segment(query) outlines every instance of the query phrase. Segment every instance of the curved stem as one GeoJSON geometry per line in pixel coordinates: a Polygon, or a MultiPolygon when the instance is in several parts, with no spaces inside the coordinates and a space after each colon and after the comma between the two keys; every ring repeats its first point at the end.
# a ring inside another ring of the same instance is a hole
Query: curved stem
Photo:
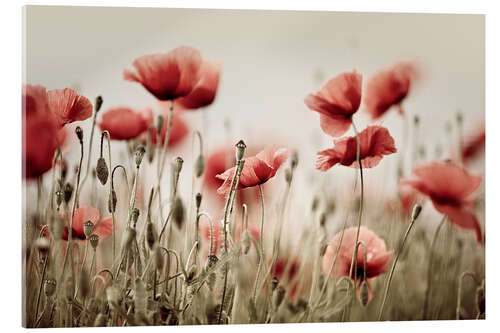
{"type": "Polygon", "coordinates": [[[435,232],[431,245],[429,262],[427,272],[427,284],[423,310],[423,319],[425,320],[427,316],[429,298],[432,287],[432,270],[434,254],[433,254],[439,232],[444,224],[446,220],[446,214],[442,219],[435,232]]]}
{"type": "Polygon", "coordinates": [[[406,241],[409,233],[412,228],[414,223],[416,219],[412,218],[410,223],[404,235],[403,240],[398,250],[398,252],[395,258],[388,277],[386,286],[382,303],[380,307],[378,319],[380,321],[382,317],[390,286],[395,269],[398,260],[400,255],[403,250],[406,241]]]}
{"type": "Polygon", "coordinates": [[[259,243],[259,250],[260,254],[259,259],[259,263],[255,281],[254,286],[252,298],[255,305],[257,294],[257,287],[262,266],[264,258],[263,236],[264,218],[265,214],[264,207],[264,199],[263,195],[262,186],[258,184],[261,200],[261,213],[262,211],[261,220],[260,236],[259,243]]]}

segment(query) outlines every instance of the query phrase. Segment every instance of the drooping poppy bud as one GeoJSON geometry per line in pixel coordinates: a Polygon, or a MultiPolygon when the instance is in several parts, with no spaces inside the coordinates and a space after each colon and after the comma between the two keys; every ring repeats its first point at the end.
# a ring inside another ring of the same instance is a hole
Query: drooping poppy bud
{"type": "Polygon", "coordinates": [[[243,159],[245,150],[246,149],[246,145],[243,140],[241,140],[237,142],[236,147],[236,160],[239,161],[243,159]]]}
{"type": "Polygon", "coordinates": [[[107,165],[105,159],[102,157],[100,157],[97,161],[96,171],[97,177],[103,186],[104,185],[105,185],[107,181],[109,173],[107,165]]]}

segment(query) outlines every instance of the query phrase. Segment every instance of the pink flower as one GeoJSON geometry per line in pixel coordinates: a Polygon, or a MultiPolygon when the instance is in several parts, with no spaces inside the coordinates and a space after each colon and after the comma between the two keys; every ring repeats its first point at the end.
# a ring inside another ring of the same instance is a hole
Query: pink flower
{"type": "Polygon", "coordinates": [[[330,136],[337,137],[342,135],[350,128],[352,115],[357,111],[360,105],[361,97],[361,91],[362,75],[354,71],[351,73],[343,73],[331,79],[322,87],[318,93],[314,94],[309,94],[305,99],[305,104],[312,110],[320,113],[320,125],[323,131],[330,136]]]}
{"type": "MultiPolygon", "coordinates": [[[[263,184],[273,177],[283,162],[285,162],[288,157],[288,149],[274,145],[270,145],[256,155],[245,159],[245,161],[241,175],[238,189],[256,186],[263,184]]],[[[233,167],[215,177],[224,181],[217,191],[220,194],[225,194],[229,193],[231,183],[236,167],[233,167]]]]}
{"type": "MultiPolygon", "coordinates": [[[[384,155],[389,155],[397,151],[394,144],[394,140],[391,136],[386,128],[377,125],[367,126],[367,128],[359,133],[360,145],[360,157],[362,168],[371,168],[375,166],[380,162],[384,155]]],[[[316,162],[316,167],[318,170],[325,171],[337,164],[352,167],[358,167],[356,159],[357,151],[357,147],[356,136],[344,137],[334,141],[334,147],[323,151],[318,152],[318,158],[316,162]]]]}
{"type": "Polygon", "coordinates": [[[99,126],[102,131],[107,130],[110,134],[112,140],[126,140],[135,138],[148,129],[153,123],[152,113],[151,109],[147,109],[141,113],[133,111],[131,108],[125,107],[116,107],[109,110],[103,114],[99,126]]]}
{"type": "Polygon", "coordinates": [[[67,88],[65,89],[50,90],[47,94],[49,106],[58,121],[60,127],[64,126],[65,124],[77,121],[85,120],[92,116],[92,104],[86,97],[79,95],[73,89],[67,88]]]}
{"type": "Polygon", "coordinates": [[[467,140],[462,148],[461,154],[462,156],[462,160],[465,162],[469,161],[481,153],[484,153],[485,145],[485,130],[484,125],[478,129],[479,130],[472,134],[467,140]]]}
{"type": "MultiPolygon", "coordinates": [[[[356,281],[358,292],[365,274],[367,281],[371,280],[384,273],[393,256],[393,251],[387,251],[385,242],[369,229],[361,225],[358,242],[362,241],[366,246],[366,264],[365,261],[365,247],[360,243],[357,254],[357,271],[353,271],[353,275],[350,279],[354,279],[354,272],[358,280],[356,281]]],[[[355,247],[357,227],[352,227],[345,230],[341,245],[340,242],[343,231],[336,234],[328,246],[323,257],[322,267],[324,274],[329,274],[330,268],[334,261],[337,249],[340,246],[338,251],[337,260],[330,275],[331,278],[339,278],[345,276],[349,277],[351,265],[355,247]]],[[[370,299],[373,297],[371,288],[369,286],[370,295],[370,299]]]]}
{"type": "Polygon", "coordinates": [[[37,86],[25,85],[23,88],[22,98],[23,116],[23,124],[25,136],[23,136],[23,176],[26,178],[36,178],[43,175],[44,173],[52,168],[54,153],[57,147],[57,140],[59,129],[58,123],[50,109],[47,96],[46,89],[42,86],[37,86]]]}
{"type": "MultiPolygon", "coordinates": [[[[414,64],[403,62],[400,63],[397,63],[390,68],[381,70],[374,74],[369,80],[366,85],[365,98],[364,102],[366,107],[367,112],[371,115],[372,119],[376,119],[380,117],[394,105],[399,105],[407,95],[410,89],[412,81],[417,77],[417,70],[414,64]]],[[[402,112],[401,107],[398,111],[402,112]]]]}
{"type": "Polygon", "coordinates": [[[139,83],[159,100],[172,100],[189,95],[199,80],[199,71],[202,61],[199,51],[191,47],[181,46],[167,53],[147,55],[142,56],[134,60],[133,64],[135,71],[124,69],[123,76],[125,80],[139,83]]]}
{"type": "Polygon", "coordinates": [[[221,64],[210,61],[203,61],[203,62],[200,68],[200,78],[189,95],[177,99],[176,101],[183,109],[197,109],[212,104],[216,96],[221,68],[221,64]]]}
{"type": "Polygon", "coordinates": [[[431,199],[434,206],[439,212],[448,216],[451,222],[460,227],[466,229],[471,229],[475,231],[477,242],[482,243],[483,239],[480,225],[478,220],[473,211],[473,200],[472,195],[479,187],[482,181],[482,177],[469,174],[464,168],[452,162],[442,163],[434,162],[417,167],[413,171],[417,179],[401,179],[400,183],[410,185],[418,191],[431,199]]]}

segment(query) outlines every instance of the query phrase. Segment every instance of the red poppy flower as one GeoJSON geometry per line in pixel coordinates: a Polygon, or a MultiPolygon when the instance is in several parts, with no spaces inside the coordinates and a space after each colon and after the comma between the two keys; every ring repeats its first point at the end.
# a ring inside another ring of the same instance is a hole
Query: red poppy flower
{"type": "MultiPolygon", "coordinates": [[[[278,169],[281,165],[288,157],[288,149],[274,145],[270,145],[256,155],[245,159],[245,161],[241,175],[238,188],[239,189],[260,185],[266,182],[275,175],[278,169]]],[[[231,183],[236,167],[232,167],[216,177],[224,181],[217,191],[220,194],[225,194],[229,193],[231,183]]]]}
{"type": "MultiPolygon", "coordinates": [[[[84,231],[84,226],[85,222],[90,221],[94,224],[92,234],[98,235],[100,240],[104,239],[112,235],[112,217],[110,216],[101,220],[99,220],[100,215],[99,210],[93,207],[89,206],[84,206],[76,209],[73,220],[72,231],[72,238],[74,239],[85,240],[86,238],[84,231]]],[[[68,227],[69,223],[67,218],[65,221],[65,228],[62,237],[64,240],[68,240],[69,234],[68,227]]],[[[60,218],[65,218],[62,214],[60,218]]]]}
{"type": "MultiPolygon", "coordinates": [[[[169,146],[170,148],[174,147],[180,143],[186,138],[189,133],[189,128],[186,122],[182,118],[181,116],[174,112],[172,120],[172,125],[169,140],[169,146]]],[[[163,126],[161,132],[161,138],[162,146],[165,142],[166,135],[168,123],[168,115],[165,113],[163,126]]],[[[157,131],[156,127],[151,127],[150,131],[151,139],[154,146],[157,142],[157,131]]]]}
{"type": "Polygon", "coordinates": [[[352,115],[357,111],[360,105],[361,95],[362,75],[354,71],[351,73],[343,73],[331,79],[322,87],[318,93],[314,94],[309,94],[305,99],[305,103],[311,110],[316,111],[320,114],[320,124],[323,131],[330,136],[337,137],[342,135],[350,128],[352,115]]]}
{"type": "Polygon", "coordinates": [[[112,140],[126,140],[135,138],[148,129],[153,122],[152,113],[150,109],[147,109],[141,113],[133,111],[131,108],[125,107],[119,107],[110,109],[102,115],[101,121],[99,125],[102,131],[107,130],[110,134],[112,140]]]}
{"type": "Polygon", "coordinates": [[[209,190],[214,192],[223,184],[224,180],[218,178],[217,175],[222,174],[226,170],[232,165],[235,165],[235,156],[234,147],[232,148],[221,148],[212,152],[212,153],[208,155],[205,162],[204,183],[205,187],[209,190]]]}
{"type": "MultiPolygon", "coordinates": [[[[362,244],[358,247],[357,260],[357,271],[353,273],[356,273],[357,281],[356,280],[358,292],[365,274],[367,281],[375,278],[386,271],[388,265],[392,259],[393,251],[387,251],[385,242],[369,229],[361,225],[358,241],[362,241],[366,246],[366,264],[365,261],[365,248],[362,244]]],[[[356,239],[357,227],[352,227],[345,230],[341,245],[338,252],[337,259],[330,275],[331,278],[339,278],[345,276],[349,277],[356,239]]],[[[322,267],[324,274],[329,274],[331,265],[333,264],[342,235],[342,230],[334,236],[334,237],[328,246],[323,257],[322,267]]],[[[370,299],[373,297],[372,291],[369,285],[370,299]]],[[[351,280],[355,277],[351,275],[351,280]]]]}
{"type": "Polygon", "coordinates": [[[144,55],[134,60],[133,64],[135,71],[124,69],[123,76],[125,80],[141,83],[153,96],[160,100],[173,100],[177,98],[187,96],[193,89],[199,78],[199,71],[202,61],[199,51],[191,47],[181,46],[167,53],[160,54],[144,55]]]}
{"type": "MultiPolygon", "coordinates": [[[[410,89],[412,81],[417,77],[417,70],[414,64],[403,62],[400,63],[397,63],[390,68],[381,70],[374,74],[367,83],[365,93],[365,104],[367,112],[371,115],[372,119],[376,119],[380,117],[394,105],[399,105],[407,95],[410,89]]],[[[401,107],[398,111],[402,112],[401,107]]]]}
{"type": "Polygon", "coordinates": [[[412,187],[408,186],[399,186],[399,198],[401,210],[404,217],[409,217],[412,212],[414,205],[422,201],[421,194],[412,187]]]}
{"type": "Polygon", "coordinates": [[[23,110],[23,123],[25,136],[23,136],[23,174],[25,178],[37,178],[52,168],[54,153],[57,147],[57,139],[59,128],[58,124],[49,107],[46,89],[42,86],[37,86],[25,85],[23,88],[22,104],[23,110]]]}
{"type": "MultiPolygon", "coordinates": [[[[376,166],[380,162],[384,155],[389,155],[397,151],[394,144],[394,140],[387,129],[378,125],[367,126],[367,128],[359,133],[360,145],[360,157],[362,168],[371,168],[376,166]]],[[[344,137],[334,141],[334,147],[317,153],[318,157],[316,164],[317,170],[325,171],[337,164],[352,167],[358,167],[356,159],[357,151],[357,147],[356,136],[344,137]]]]}
{"type": "Polygon", "coordinates": [[[197,109],[212,104],[216,96],[221,68],[221,64],[210,61],[204,61],[199,70],[200,78],[189,95],[180,98],[176,100],[180,107],[184,109],[197,109]]]}
{"type": "Polygon", "coordinates": [[[51,90],[47,92],[49,105],[61,127],[68,123],[85,120],[92,116],[92,103],[85,97],[77,94],[75,90],[69,88],[63,89],[51,90]]]}
{"type": "Polygon", "coordinates": [[[409,185],[430,198],[436,210],[447,216],[451,222],[462,228],[475,230],[476,238],[480,244],[483,240],[481,229],[479,222],[473,211],[473,200],[471,197],[479,187],[482,181],[482,177],[469,174],[464,168],[452,162],[441,163],[435,162],[417,167],[412,171],[418,179],[402,179],[400,183],[409,185]]]}
{"type": "Polygon", "coordinates": [[[470,137],[468,139],[464,145],[461,152],[463,162],[466,162],[472,159],[477,155],[484,152],[485,144],[485,130],[484,125],[475,133],[470,137]]]}

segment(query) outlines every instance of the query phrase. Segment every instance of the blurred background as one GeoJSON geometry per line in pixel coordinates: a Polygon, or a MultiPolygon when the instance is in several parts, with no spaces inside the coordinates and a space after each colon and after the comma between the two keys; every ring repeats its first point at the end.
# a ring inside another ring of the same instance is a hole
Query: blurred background
{"type": "MultiPolygon", "coordinates": [[[[356,70],[363,75],[363,84],[376,71],[401,60],[416,61],[422,68],[422,78],[412,89],[403,106],[410,123],[417,114],[420,118],[421,128],[417,138],[419,150],[425,150],[420,161],[451,157],[457,144],[456,115],[459,110],[464,116],[464,134],[472,132],[484,123],[485,92],[484,16],[480,15],[321,12],[185,9],[29,6],[25,8],[25,82],[44,85],[49,89],[72,87],[91,100],[101,94],[104,99],[103,111],[110,107],[123,105],[137,108],[152,107],[156,112],[159,108],[155,99],[138,84],[126,82],[122,79],[123,68],[130,68],[134,59],[145,54],[166,52],[180,45],[190,45],[200,50],[204,58],[222,62],[223,66],[219,88],[215,102],[207,109],[186,114],[185,118],[192,130],[198,129],[204,134],[205,152],[244,139],[250,147],[273,142],[281,143],[298,150],[300,158],[295,187],[296,192],[350,190],[355,176],[351,168],[335,167],[324,174],[314,169],[316,152],[331,147],[332,140],[320,130],[318,114],[309,110],[302,101],[308,93],[315,92],[330,78],[341,72],[356,70]]],[[[396,190],[397,154],[383,158],[379,166],[366,172],[366,184],[376,200],[383,200],[383,193],[396,190]]],[[[382,123],[394,136],[397,148],[402,148],[403,119],[393,110],[383,117],[382,123]]],[[[191,136],[170,155],[184,157],[186,170],[192,166],[191,136]]],[[[362,106],[354,118],[358,128],[363,129],[370,121],[362,106]]],[[[191,172],[183,172],[181,179],[182,190],[189,191],[191,187],[191,172]]],[[[484,162],[471,166],[476,173],[484,173],[484,162]]],[[[311,196],[307,195],[298,204],[309,205],[311,196]]],[[[410,166],[406,165],[405,174],[410,174],[410,166]]]]}

